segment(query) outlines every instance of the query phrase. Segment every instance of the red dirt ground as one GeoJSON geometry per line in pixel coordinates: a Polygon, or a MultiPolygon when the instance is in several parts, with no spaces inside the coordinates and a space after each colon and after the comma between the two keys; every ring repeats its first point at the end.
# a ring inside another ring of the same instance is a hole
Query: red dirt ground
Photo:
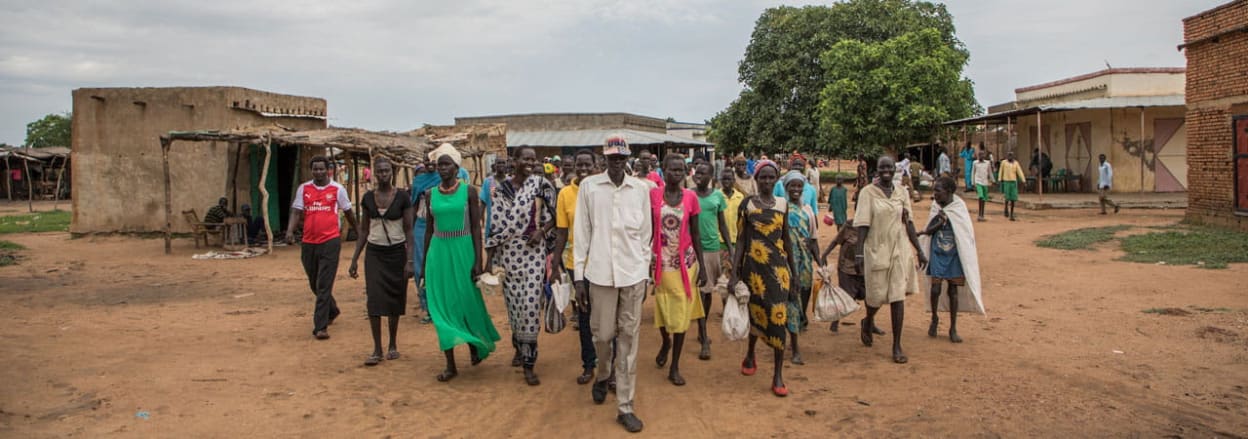
{"type": "MultiPolygon", "coordinates": [[[[20,264],[0,270],[0,360],[0,437],[225,437],[229,436],[438,437],[626,436],[614,422],[613,397],[603,406],[591,404],[588,386],[578,386],[579,353],[575,330],[542,335],[538,388],[524,385],[519,369],[509,367],[510,350],[504,340],[496,354],[447,385],[433,379],[444,365],[432,328],[409,316],[401,323],[399,345],[404,357],[369,369],[360,364],[372,347],[364,313],[363,282],[345,276],[350,253],[344,250],[335,293],[345,314],[331,329],[332,340],[315,342],[309,334],[312,302],[295,248],[280,248],[275,255],[240,261],[194,261],[191,240],[176,240],[172,257],[163,254],[161,240],[126,237],[71,238],[66,233],[0,236],[28,247],[20,264]]],[[[650,435],[784,437],[824,435],[965,437],[1248,436],[1248,264],[1217,270],[1118,262],[1116,244],[1089,251],[1057,251],[1032,245],[1041,236],[1079,227],[1121,224],[1156,226],[1179,222],[1182,211],[1129,211],[1106,217],[1080,211],[1022,211],[1020,223],[998,217],[976,224],[988,315],[961,318],[962,345],[927,336],[926,300],[915,295],[908,300],[905,339],[910,364],[892,364],[887,338],[868,349],[859,344],[855,325],[834,336],[820,323],[801,337],[807,366],[784,366],[792,396],[777,399],[768,393],[768,361],[760,361],[760,375],[745,378],[738,371],[745,344],[727,341],[715,330],[712,361],[697,361],[695,346],[686,350],[683,373],[690,385],[674,388],[652,362],[659,342],[646,303],[636,405],[650,435]],[[1142,313],[1151,308],[1181,308],[1189,313],[1142,313]]],[[[505,341],[508,335],[501,296],[489,295],[486,302],[505,341]]]]}

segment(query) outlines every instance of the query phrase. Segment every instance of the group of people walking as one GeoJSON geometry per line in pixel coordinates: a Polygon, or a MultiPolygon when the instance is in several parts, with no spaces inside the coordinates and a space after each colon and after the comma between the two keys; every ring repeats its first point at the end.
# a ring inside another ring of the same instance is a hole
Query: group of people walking
{"type": "MultiPolygon", "coordinates": [[[[657,160],[650,156],[638,159],[639,166],[629,170],[630,147],[622,135],[607,137],[600,155],[585,149],[571,159],[572,181],[556,192],[533,149],[521,148],[512,160],[498,164],[483,190],[469,184],[463,176],[461,153],[447,143],[429,153],[428,169],[413,182],[413,194],[393,185],[394,165],[380,157],[372,165],[375,188],[362,197],[363,213],[349,275],[357,278],[359,256],[364,253],[367,308],[375,348],[364,362],[366,366],[399,358],[396,342],[397,324],[406,307],[407,278],[414,276],[447,362],[437,381],[452,381],[459,373],[453,349],[466,344],[473,366],[490,357],[501,337],[491,321],[480,290],[482,274],[499,273],[511,332],[512,366],[522,368],[525,383],[538,386],[538,340],[551,283],[562,278],[571,280],[581,348],[580,384],[591,384],[591,399],[600,405],[614,389],[617,401],[617,422],[632,433],[644,428],[633,406],[642,305],[648,294],[654,295],[654,322],[661,343],[654,361],[674,386],[686,385],[680,369],[688,331],[697,328],[698,359],[711,359],[711,338],[706,325],[718,290],[726,302],[739,287],[748,292],[749,337],[740,372],[748,376],[759,371],[755,351],[759,340],[773,351],[771,393],[782,398],[790,393],[782,377],[784,360],[804,365],[797,338],[807,327],[817,270],[836,246],[843,248],[837,262],[840,287],[867,305],[867,314],[860,326],[862,344],[872,346],[875,336],[884,334],[873,322],[879,310],[888,305],[892,321],[894,362],[908,362],[901,343],[905,295],[918,292],[920,268],[932,278],[932,335],[936,336],[938,303],[951,312],[949,337],[959,343],[955,315],[961,305],[982,313],[974,236],[964,202],[952,195],[957,186],[950,177],[939,178],[927,226],[916,230],[909,190],[893,180],[896,165],[888,156],[878,160],[875,177],[858,185],[853,218],[845,218],[850,195],[839,179],[829,199],[837,237],[822,253],[818,243],[817,188],[809,180],[804,157],[793,157],[786,172],[770,160],[758,160],[750,171],[740,155],[717,176],[711,163],[673,153],[657,160]],[[382,351],[381,317],[388,318],[389,346],[382,351]]],[[[313,180],[298,187],[287,239],[303,227],[303,264],[316,299],[313,332],[317,339],[329,338],[327,328],[339,313],[331,292],[340,248],[337,215],[345,212],[351,227],[357,226],[344,189],[325,175],[326,159],[312,160],[313,180]]]]}

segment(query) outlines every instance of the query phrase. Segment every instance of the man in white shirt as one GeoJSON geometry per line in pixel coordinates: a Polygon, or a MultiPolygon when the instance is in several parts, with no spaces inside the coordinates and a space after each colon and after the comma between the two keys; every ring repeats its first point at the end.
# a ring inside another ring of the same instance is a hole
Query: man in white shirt
{"type": "Polygon", "coordinates": [[[1104,154],[1099,154],[1099,161],[1100,163],[1097,189],[1098,187],[1099,202],[1101,210],[1100,215],[1107,215],[1105,205],[1113,206],[1115,214],[1119,213],[1120,208],[1119,204],[1110,199],[1108,195],[1111,189],[1113,176],[1112,166],[1108,163],[1104,154]]]}
{"type": "Polygon", "coordinates": [[[938,162],[937,177],[949,175],[952,175],[951,161],[950,160],[943,148],[942,147],[938,158],[938,162]]]}
{"type": "Polygon", "coordinates": [[[979,203],[978,218],[980,222],[986,221],[984,214],[985,208],[985,204],[989,199],[989,189],[992,185],[993,174],[992,169],[993,167],[991,162],[988,158],[986,152],[981,151],[978,155],[978,159],[972,164],[972,169],[973,181],[979,203]]]}
{"type": "Polygon", "coordinates": [[[634,414],[633,405],[636,377],[637,342],[642,308],[652,257],[651,240],[653,235],[649,191],[651,186],[641,179],[625,175],[624,168],[630,154],[627,143],[621,135],[613,135],[606,140],[603,153],[607,158],[607,172],[587,177],[580,183],[573,225],[573,248],[574,274],[578,307],[589,307],[591,329],[597,353],[611,352],[611,341],[616,341],[615,362],[598,360],[597,380],[592,387],[591,395],[595,403],[604,403],[608,388],[608,380],[614,367],[618,404],[617,422],[630,432],[640,432],[644,425],[634,414]]]}

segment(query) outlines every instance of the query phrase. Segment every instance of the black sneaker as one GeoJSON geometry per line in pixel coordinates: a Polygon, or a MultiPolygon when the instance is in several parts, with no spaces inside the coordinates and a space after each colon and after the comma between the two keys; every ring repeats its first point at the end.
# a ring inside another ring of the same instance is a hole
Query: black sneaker
{"type": "Polygon", "coordinates": [[[608,390],[608,384],[606,380],[602,380],[594,383],[592,387],[591,392],[592,397],[595,404],[603,404],[606,398],[608,390]]]}
{"type": "Polygon", "coordinates": [[[632,433],[636,433],[642,430],[644,425],[642,421],[636,417],[634,413],[627,413],[617,415],[617,422],[624,426],[627,431],[632,433]]]}

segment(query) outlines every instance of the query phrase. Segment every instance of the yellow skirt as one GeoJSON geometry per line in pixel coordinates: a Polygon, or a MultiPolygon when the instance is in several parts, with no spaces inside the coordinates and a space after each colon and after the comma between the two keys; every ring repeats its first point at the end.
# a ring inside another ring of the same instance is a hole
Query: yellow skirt
{"type": "Polygon", "coordinates": [[[696,284],[698,269],[696,264],[687,270],[690,282],[690,298],[685,292],[680,270],[672,270],[664,271],[659,282],[655,287],[655,328],[666,328],[669,333],[684,333],[690,328],[690,322],[704,317],[699,289],[696,284]]]}

